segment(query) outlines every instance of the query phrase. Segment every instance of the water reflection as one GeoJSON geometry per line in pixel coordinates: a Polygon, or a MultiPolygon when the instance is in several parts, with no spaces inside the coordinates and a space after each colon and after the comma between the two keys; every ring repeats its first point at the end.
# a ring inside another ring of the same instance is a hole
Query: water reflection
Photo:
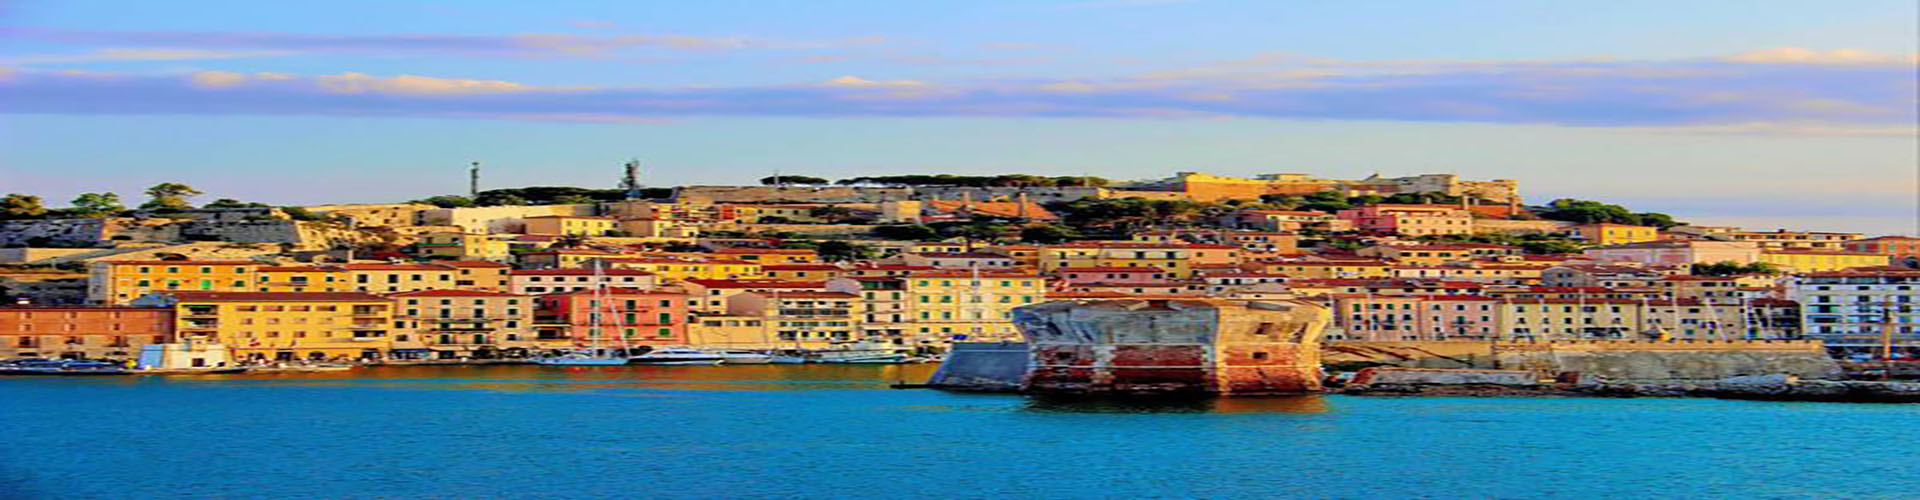
{"type": "Polygon", "coordinates": [[[1226,398],[1200,395],[1182,396],[1101,396],[1037,395],[1029,398],[1024,410],[1037,412],[1078,413],[1277,413],[1300,414],[1326,413],[1330,410],[1325,399],[1318,395],[1297,396],[1243,397],[1226,398]]]}
{"type": "Polygon", "coordinates": [[[435,365],[374,367],[335,372],[257,372],[234,374],[92,377],[34,377],[56,382],[125,385],[156,384],[221,387],[271,385],[384,387],[422,389],[479,389],[522,392],[621,389],[656,389],[710,391],[766,391],[832,389],[885,389],[893,383],[923,383],[938,366],[930,364],[903,365],[757,365],[679,366],[638,365],[603,367],[557,367],[533,365],[435,365]]]}

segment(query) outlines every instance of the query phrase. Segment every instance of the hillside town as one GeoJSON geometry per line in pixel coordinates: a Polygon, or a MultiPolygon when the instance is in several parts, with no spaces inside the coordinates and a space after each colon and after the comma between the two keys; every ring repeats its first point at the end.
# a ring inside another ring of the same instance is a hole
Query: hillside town
{"type": "Polygon", "coordinates": [[[1163,180],[1123,182],[1091,177],[909,175],[832,180],[798,175],[773,176],[754,186],[643,187],[634,163],[618,188],[538,187],[482,190],[476,164],[469,192],[402,203],[278,206],[224,199],[196,204],[200,191],[176,182],[154,186],[141,206],[125,208],[116,193],[89,193],[58,209],[27,193],[0,199],[0,357],[124,361],[150,356],[179,358],[178,367],[290,365],[525,362],[591,350],[785,353],[804,357],[839,351],[884,352],[895,362],[937,358],[957,342],[1020,341],[1011,311],[1042,303],[1104,298],[1306,300],[1334,310],[1326,341],[1655,341],[1818,340],[1837,358],[1905,358],[1920,347],[1920,237],[1693,225],[1672,217],[1590,200],[1525,200],[1514,180],[1470,181],[1446,174],[1337,180],[1290,173],[1241,178],[1186,172],[1163,180]]]}

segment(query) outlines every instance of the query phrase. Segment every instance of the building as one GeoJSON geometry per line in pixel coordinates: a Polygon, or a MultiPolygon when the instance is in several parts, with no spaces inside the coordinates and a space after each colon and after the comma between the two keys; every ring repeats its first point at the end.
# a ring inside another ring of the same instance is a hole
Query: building
{"type": "Polygon", "coordinates": [[[578,268],[590,261],[617,257],[622,254],[594,249],[550,249],[541,251],[526,252],[519,255],[516,260],[521,268],[531,269],[578,268]]]}
{"type": "MultiPolygon", "coordinates": [[[[608,289],[600,295],[591,290],[556,293],[539,296],[535,321],[538,340],[568,340],[575,346],[599,345],[607,348],[685,345],[689,343],[687,327],[690,317],[685,292],[675,289],[640,290],[636,289],[608,289]]],[[[542,342],[543,347],[561,347],[553,342],[542,342]]]]}
{"type": "Polygon", "coordinates": [[[221,343],[233,349],[235,358],[246,362],[310,360],[317,361],[375,361],[387,358],[391,346],[394,321],[392,302],[380,296],[355,292],[313,292],[309,293],[180,291],[154,293],[137,300],[135,304],[172,307],[175,323],[174,330],[180,340],[221,343]]]}
{"type": "Polygon", "coordinates": [[[772,331],[775,342],[795,348],[817,349],[860,340],[857,324],[862,313],[859,296],[851,293],[820,291],[761,292],[749,291],[728,298],[727,316],[759,319],[764,327],[772,331]]]}
{"type": "Polygon", "coordinates": [[[1211,264],[1241,264],[1244,250],[1238,247],[1226,245],[1175,243],[1085,242],[1076,242],[1047,246],[1040,249],[1039,272],[1051,274],[1062,268],[1077,267],[1130,267],[1157,268],[1165,271],[1174,279],[1185,279],[1193,276],[1195,267],[1211,264]]]}
{"type": "Polygon", "coordinates": [[[1568,231],[1575,237],[1594,245],[1612,245],[1655,241],[1659,239],[1659,228],[1645,226],[1605,223],[1595,223],[1575,226],[1568,231]]]}
{"type": "Polygon", "coordinates": [[[635,257],[611,258],[601,260],[609,269],[630,269],[651,272],[663,283],[675,283],[693,279],[711,279],[722,280],[759,278],[762,274],[761,264],[740,260],[690,260],[663,258],[635,257]]]}
{"type": "Polygon", "coordinates": [[[1497,326],[1495,332],[1503,332],[1508,338],[1542,340],[1601,339],[1648,339],[1642,320],[1642,302],[1626,299],[1572,298],[1539,298],[1535,299],[1509,299],[1498,302],[1497,326]]]}
{"type": "Polygon", "coordinates": [[[551,216],[524,217],[524,234],[533,235],[568,236],[610,236],[620,227],[618,221],[611,217],[589,216],[574,216],[553,215],[551,216]]]}
{"type": "Polygon", "coordinates": [[[1012,257],[993,253],[977,252],[960,252],[956,253],[906,253],[901,256],[901,260],[905,265],[914,266],[925,266],[940,269],[1004,269],[1013,267],[1016,263],[1012,257]]]}
{"type": "Polygon", "coordinates": [[[1663,240],[1657,241],[1605,246],[1585,249],[1582,254],[1591,259],[1614,262],[1633,262],[1648,266],[1674,266],[1731,262],[1739,265],[1760,261],[1760,250],[1753,242],[1663,240]]]}
{"type": "Polygon", "coordinates": [[[512,267],[502,263],[489,261],[442,261],[433,265],[454,269],[454,288],[464,290],[491,292],[506,292],[510,289],[509,276],[512,267]]]}
{"type": "Polygon", "coordinates": [[[379,294],[388,294],[414,291],[459,288],[455,283],[458,273],[455,268],[431,264],[343,264],[338,267],[346,271],[348,279],[347,289],[356,292],[379,294]]]}
{"type": "Polygon", "coordinates": [[[87,306],[26,306],[22,307],[0,307],[0,358],[134,359],[146,345],[171,343],[173,337],[174,309],[160,307],[87,306]]]}
{"type": "Polygon", "coordinates": [[[1785,272],[1800,273],[1837,271],[1851,268],[1888,266],[1892,256],[1884,254],[1853,252],[1834,250],[1763,250],[1760,255],[1760,262],[1770,264],[1785,272]]]}
{"type": "Polygon", "coordinates": [[[1615,265],[1581,264],[1548,267],[1541,274],[1541,284],[1550,287],[1599,287],[1604,288],[1647,287],[1668,275],[1643,268],[1615,265]]]}
{"type": "Polygon", "coordinates": [[[685,290],[690,311],[702,314],[728,314],[731,297],[747,292],[790,293],[812,291],[826,291],[825,281],[791,281],[760,279],[688,279],[680,285],[685,290]]]}
{"type": "Polygon", "coordinates": [[[1415,237],[1437,235],[1458,235],[1471,234],[1473,230],[1473,213],[1456,207],[1437,205],[1398,205],[1380,204],[1339,211],[1337,217],[1351,222],[1355,230],[1369,234],[1415,237]]]}
{"type": "Polygon", "coordinates": [[[1723,237],[1733,241],[1753,242],[1764,250],[1803,250],[1836,251],[1843,250],[1845,242],[1862,239],[1865,235],[1858,233],[1789,231],[1783,229],[1774,231],[1731,231],[1724,233],[1723,237]]]}
{"type": "Polygon", "coordinates": [[[712,252],[715,256],[722,259],[744,261],[750,263],[763,265],[776,264],[810,264],[819,262],[819,256],[815,250],[807,249],[733,247],[717,249],[712,252]]]}
{"type": "Polygon", "coordinates": [[[1920,238],[1904,236],[1885,236],[1847,241],[1842,243],[1842,249],[1849,252],[1881,254],[1890,256],[1893,265],[1911,268],[1920,268],[1920,238]]]}
{"type": "Polygon", "coordinates": [[[401,359],[490,359],[528,356],[533,352],[535,336],[533,326],[537,304],[532,296],[505,293],[461,290],[428,290],[394,294],[390,296],[398,309],[395,315],[392,356],[401,359]]]}
{"type": "Polygon", "coordinates": [[[335,266],[263,266],[256,269],[256,287],[251,291],[296,293],[353,291],[352,279],[346,269],[335,266]]]}
{"type": "Polygon", "coordinates": [[[1056,269],[1052,274],[1066,285],[1108,284],[1119,285],[1165,285],[1171,282],[1170,273],[1160,268],[1144,267],[1110,267],[1072,267],[1056,269]]]}
{"type": "Polygon", "coordinates": [[[599,271],[575,268],[571,269],[548,269],[510,270],[508,276],[508,293],[522,295],[537,295],[588,290],[601,286],[635,289],[653,289],[656,285],[656,277],[652,272],[627,269],[607,269],[599,271]]]}
{"type": "Polygon", "coordinates": [[[1344,221],[1331,214],[1314,211],[1262,210],[1238,210],[1221,217],[1217,224],[1230,229],[1252,230],[1273,232],[1278,231],[1296,231],[1308,229],[1327,231],[1343,230],[1350,227],[1336,227],[1337,221],[1344,221]]]}
{"type": "Polygon", "coordinates": [[[909,299],[906,292],[906,278],[882,276],[850,277],[829,280],[826,285],[829,291],[857,294],[862,302],[861,315],[856,326],[860,338],[871,340],[881,340],[897,346],[925,346],[934,342],[915,336],[916,326],[912,324],[909,299]]]}
{"type": "Polygon", "coordinates": [[[847,270],[839,266],[828,264],[773,264],[761,266],[761,274],[765,279],[795,281],[824,281],[845,275],[847,270]]]}
{"type": "Polygon", "coordinates": [[[1920,270],[1882,268],[1808,273],[1789,286],[1789,296],[1798,302],[1803,323],[1803,335],[1810,339],[1821,340],[1831,348],[1844,352],[1877,355],[1888,345],[1909,355],[1920,349],[1920,270]]]}
{"type": "Polygon", "coordinates": [[[1334,331],[1327,332],[1330,339],[1356,341],[1434,341],[1487,340],[1498,336],[1498,300],[1486,297],[1450,295],[1367,295],[1337,294],[1329,297],[1335,310],[1334,331]]]}
{"type": "Polygon", "coordinates": [[[262,264],[251,261],[218,260],[129,260],[125,261],[99,261],[89,265],[88,300],[92,304],[124,305],[149,293],[159,291],[211,291],[234,292],[254,290],[257,270],[262,264]]]}
{"type": "Polygon", "coordinates": [[[424,233],[416,244],[420,256],[427,258],[440,258],[460,260],[479,260],[505,262],[512,258],[509,241],[495,238],[489,234],[447,231],[424,233]]]}
{"type": "Polygon", "coordinates": [[[1179,172],[1170,183],[1172,190],[1184,192],[1187,198],[1197,201],[1219,201],[1229,199],[1257,199],[1264,195],[1305,195],[1328,191],[1338,192],[1344,196],[1369,195],[1386,195],[1406,193],[1431,193],[1465,197],[1503,204],[1517,204],[1520,200],[1517,180],[1464,181],[1452,174],[1426,174],[1408,177],[1386,178],[1376,175],[1360,180],[1335,180],[1315,178],[1307,174],[1291,173],[1265,174],[1252,179],[1219,176],[1194,172],[1179,172]]]}
{"type": "Polygon", "coordinates": [[[1306,261],[1301,260],[1293,261],[1260,261],[1247,264],[1251,271],[1263,274],[1282,275],[1295,278],[1325,279],[1344,278],[1382,278],[1391,277],[1393,273],[1393,265],[1382,261],[1373,260],[1306,261]]]}
{"type": "Polygon", "coordinates": [[[953,341],[1019,340],[1019,334],[1011,322],[1011,310],[1016,307],[1042,302],[1046,287],[1045,279],[1037,275],[1005,272],[929,272],[912,275],[902,279],[907,302],[908,318],[913,330],[905,333],[925,342],[940,344],[953,341]]]}

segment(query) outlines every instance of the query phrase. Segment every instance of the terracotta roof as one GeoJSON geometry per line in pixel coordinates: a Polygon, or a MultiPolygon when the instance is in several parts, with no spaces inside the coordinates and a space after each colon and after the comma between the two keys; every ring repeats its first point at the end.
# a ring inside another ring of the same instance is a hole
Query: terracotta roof
{"type": "Polygon", "coordinates": [[[1150,273],[1161,273],[1168,272],[1164,269],[1153,267],[1129,267],[1107,266],[1091,266],[1087,267],[1065,267],[1057,269],[1056,272],[1127,272],[1150,273]]]}
{"type": "Polygon", "coordinates": [[[460,268],[508,268],[508,265],[496,262],[486,261],[440,261],[435,264],[446,266],[460,268]]]}
{"type": "Polygon", "coordinates": [[[499,292],[442,289],[440,290],[426,290],[388,294],[389,297],[522,297],[523,295],[499,292]]]}
{"type": "Polygon", "coordinates": [[[816,250],[804,249],[772,248],[736,248],[723,248],[714,250],[712,253],[717,254],[776,254],[799,255],[808,255],[817,254],[816,250]]]}
{"type": "Polygon", "coordinates": [[[247,260],[119,260],[117,261],[103,261],[109,264],[118,265],[167,265],[190,266],[222,266],[245,265],[259,265],[263,263],[247,260]]]}
{"type": "Polygon", "coordinates": [[[763,271],[840,271],[845,270],[838,266],[827,264],[776,264],[772,265],[762,265],[763,271]]]}
{"type": "Polygon", "coordinates": [[[825,288],[825,282],[815,282],[772,280],[727,280],[705,279],[686,279],[683,283],[700,285],[706,288],[739,289],[764,288],[825,288]]]}
{"type": "MultiPolygon", "coordinates": [[[[569,268],[561,269],[512,270],[508,273],[512,276],[587,276],[594,275],[595,271],[591,269],[569,268]]],[[[650,276],[656,274],[652,272],[641,270],[612,268],[601,270],[599,274],[610,276],[650,276]]]]}
{"type": "Polygon", "coordinates": [[[449,271],[451,268],[443,266],[428,264],[345,264],[338,266],[349,271],[449,271]]]}
{"type": "Polygon", "coordinates": [[[181,302],[354,302],[388,302],[386,298],[373,294],[354,292],[216,292],[194,291],[168,291],[159,293],[173,296],[181,302]]]}
{"type": "Polygon", "coordinates": [[[768,292],[745,292],[771,297],[776,297],[780,299],[819,298],[848,299],[854,299],[860,296],[851,293],[841,292],[817,291],[770,291],[768,292]]]}

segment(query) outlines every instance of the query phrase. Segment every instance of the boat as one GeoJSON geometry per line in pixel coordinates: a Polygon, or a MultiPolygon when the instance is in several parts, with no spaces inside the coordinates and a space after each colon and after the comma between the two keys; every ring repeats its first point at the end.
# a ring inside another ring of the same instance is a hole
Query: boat
{"type": "Polygon", "coordinates": [[[246,367],[218,367],[216,368],[164,368],[142,369],[132,372],[141,375],[207,375],[244,373],[250,369],[246,367]]]}
{"type": "Polygon", "coordinates": [[[593,267],[595,284],[588,307],[595,309],[588,313],[590,317],[589,332],[589,345],[563,352],[559,354],[535,359],[536,364],[548,366],[621,366],[629,363],[626,347],[625,338],[621,339],[622,350],[602,349],[600,342],[603,330],[601,320],[602,316],[606,314],[602,309],[611,307],[607,296],[609,292],[607,282],[603,277],[603,268],[597,264],[593,267]]]}
{"type": "Polygon", "coordinates": [[[725,355],[684,347],[663,347],[629,358],[633,364],[660,365],[719,365],[725,360],[725,355]]]}
{"type": "Polygon", "coordinates": [[[535,364],[550,366],[623,366],[628,364],[628,358],[598,354],[591,351],[570,351],[558,355],[543,357],[535,359],[535,364]]]}
{"type": "Polygon", "coordinates": [[[911,358],[905,354],[878,352],[866,352],[832,353],[832,351],[826,351],[818,362],[830,364],[904,364],[910,362],[911,358]]]}
{"type": "Polygon", "coordinates": [[[722,358],[722,364],[768,364],[773,362],[774,356],[763,352],[739,350],[723,350],[718,353],[722,358]]]}
{"type": "Polygon", "coordinates": [[[123,365],[112,362],[86,359],[72,360],[27,359],[8,362],[0,365],[0,374],[11,375],[51,375],[70,376],[93,375],[124,375],[132,372],[123,365]]]}

